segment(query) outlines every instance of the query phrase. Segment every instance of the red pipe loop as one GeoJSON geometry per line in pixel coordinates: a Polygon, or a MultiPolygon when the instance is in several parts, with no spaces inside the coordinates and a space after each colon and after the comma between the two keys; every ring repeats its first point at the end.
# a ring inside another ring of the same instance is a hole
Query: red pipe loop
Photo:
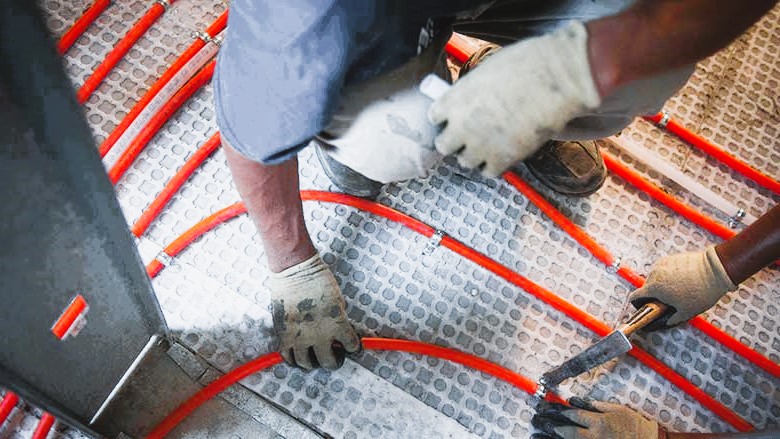
{"type": "Polygon", "coordinates": [[[453,349],[421,342],[396,339],[370,338],[362,338],[362,346],[368,350],[383,350],[398,351],[434,357],[453,362],[490,375],[508,383],[531,395],[538,391],[539,385],[529,378],[484,359],[453,349]]]}
{"type": "MultiPolygon", "coordinates": [[[[170,257],[175,257],[185,248],[204,234],[221,224],[240,215],[246,213],[246,208],[243,203],[238,202],[212,214],[200,221],[176,239],[162,251],[170,257]]],[[[147,265],[146,269],[150,278],[156,277],[162,270],[166,266],[160,260],[154,259],[147,265]]]]}
{"type": "Polygon", "coordinates": [[[117,183],[140,153],[168,120],[183,104],[203,86],[212,79],[216,61],[212,60],[188,82],[171,98],[147,124],[119,158],[108,174],[109,178],[113,185],[117,183]]]}
{"type": "Polygon", "coordinates": [[[146,439],[159,439],[164,437],[169,433],[183,420],[202,404],[211,399],[232,385],[253,374],[279,364],[284,360],[279,353],[274,352],[262,356],[243,365],[229,372],[211,383],[198,392],[178,407],[152,430],[146,439]]]}
{"type": "MultiPolygon", "coordinates": [[[[494,260],[456,240],[446,235],[441,239],[441,245],[446,247],[521,288],[560,311],[601,336],[611,333],[611,327],[602,321],[494,260]]],[[[676,385],[714,413],[718,414],[722,419],[741,431],[750,431],[752,426],[722,404],[699,389],[673,370],[641,349],[634,347],[630,353],[669,381],[676,385]]],[[[429,238],[436,230],[418,220],[384,205],[348,195],[319,191],[307,190],[301,192],[301,199],[338,203],[358,208],[399,222],[429,238]]],[[[169,256],[174,256],[197,238],[220,223],[247,211],[242,203],[237,203],[204,219],[168,246],[165,251],[169,256]]]]}
{"type": "MultiPolygon", "coordinates": [[[[368,350],[391,350],[424,355],[438,358],[454,362],[490,375],[506,382],[532,395],[536,392],[538,385],[528,378],[510,370],[476,356],[452,349],[417,341],[377,338],[363,338],[362,343],[364,348],[368,350]]],[[[229,372],[205,387],[182,404],[152,430],[146,439],[160,439],[167,435],[183,420],[204,403],[217,395],[232,385],[253,374],[282,363],[283,359],[280,354],[274,352],[260,357],[229,372]]],[[[549,392],[547,400],[562,403],[567,401],[549,392]]]]}
{"type": "Polygon", "coordinates": [[[720,147],[691,131],[681,124],[663,113],[659,113],[652,116],[644,116],[645,119],[654,123],[660,127],[665,129],[690,145],[700,150],[708,155],[777,195],[780,195],[780,182],[770,177],[729,153],[720,147]],[[663,126],[661,123],[665,116],[667,120],[663,126]]]}
{"type": "Polygon", "coordinates": [[[128,113],[117,126],[101,144],[98,149],[101,158],[106,155],[140,114],[159,92],[187,62],[191,59],[207,44],[201,39],[196,39],[164,73],[131,109],[128,113]]]}
{"type": "Polygon", "coordinates": [[[612,172],[682,216],[713,234],[725,240],[729,239],[734,236],[736,232],[716,222],[700,212],[681,202],[641,176],[620,163],[617,159],[607,152],[602,149],[602,154],[606,167],[612,172]]]}
{"type": "Polygon", "coordinates": [[[110,4],[111,0],[96,0],[71,27],[69,30],[64,33],[58,42],[57,47],[58,52],[62,55],[66,53],[78,39],[86,30],[102,13],[110,4]]]}
{"type": "Polygon", "coordinates": [[[131,228],[132,235],[139,237],[145,232],[153,221],[157,217],[183,184],[202,163],[208,157],[220,146],[221,140],[218,131],[208,139],[185,163],[157,196],[131,228]]]}
{"type": "MultiPolygon", "coordinates": [[[[140,114],[154,98],[165,86],[206,44],[203,39],[197,38],[162,75],[150,88],[138,102],[134,105],[130,111],[110,134],[101,144],[98,150],[101,157],[105,156],[121,137],[140,114]]],[[[224,11],[207,29],[206,32],[210,37],[214,37],[225,29],[227,21],[228,12],[224,11]]]]}
{"type": "Polygon", "coordinates": [[[565,216],[540,194],[513,172],[508,171],[503,174],[504,179],[513,186],[541,210],[544,214],[550,218],[562,229],[576,241],[591,252],[595,257],[607,266],[613,265],[615,260],[612,254],[602,247],[584,231],[565,216]]]}
{"type": "Polygon", "coordinates": [[[172,257],[176,256],[189,245],[204,234],[219,225],[227,221],[247,212],[245,205],[239,202],[218,211],[207,217],[188,230],[165,248],[165,253],[172,257]]]}
{"type": "Polygon", "coordinates": [[[628,353],[643,363],[666,378],[670,382],[685,392],[725,421],[741,432],[747,432],[755,430],[754,426],[745,420],[678,373],[672,370],[659,360],[640,348],[635,347],[628,353]]]}
{"type": "MultiPolygon", "coordinates": [[[[121,60],[133,46],[157,20],[166,11],[166,7],[156,1],[154,4],[134,26],[130,30],[126,35],[111,51],[104,60],[86,80],[77,93],[77,98],[79,102],[83,104],[92,94],[110,72],[121,60]]],[[[171,3],[175,0],[168,0],[171,3]]]]}
{"type": "MultiPolygon", "coordinates": [[[[444,235],[440,244],[461,255],[537,297],[601,336],[605,336],[611,332],[612,328],[600,320],[496,261],[456,240],[450,236],[444,235]]],[[[743,419],[670,368],[641,349],[634,347],[630,353],[665,378],[693,397],[702,404],[730,424],[741,431],[750,431],[753,427],[743,419]]],[[[338,201],[355,207],[358,201],[362,206],[366,203],[377,204],[362,199],[341,194],[338,201]]],[[[419,221],[388,207],[380,205],[382,209],[371,210],[372,213],[388,210],[393,211],[394,215],[404,217],[404,223],[418,223],[428,227],[419,221]]],[[[305,191],[309,193],[306,199],[317,199],[321,201],[326,201],[327,195],[320,199],[318,191],[305,191]]]]}
{"type": "Polygon", "coordinates": [[[213,38],[215,37],[226,28],[228,20],[228,10],[225,10],[218,18],[207,27],[205,31],[209,36],[213,38]]]}
{"type": "Polygon", "coordinates": [[[299,192],[303,201],[315,201],[335,203],[347,205],[373,214],[401,224],[414,231],[426,237],[430,238],[436,233],[435,229],[422,222],[411,217],[392,208],[375,202],[345,194],[313,190],[303,190],[299,192]]]}

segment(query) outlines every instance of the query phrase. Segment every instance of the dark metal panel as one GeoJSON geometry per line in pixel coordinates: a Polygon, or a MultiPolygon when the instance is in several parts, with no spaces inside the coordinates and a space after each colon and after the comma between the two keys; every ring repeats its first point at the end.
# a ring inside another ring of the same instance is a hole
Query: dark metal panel
{"type": "Polygon", "coordinates": [[[153,334],[166,334],[165,323],[115,197],[78,104],[34,4],[26,0],[0,0],[0,219],[0,359],[2,384],[34,398],[38,395],[46,398],[40,402],[85,424],[90,420],[153,334]],[[77,337],[59,341],[50,331],[51,325],[76,293],[82,294],[90,306],[85,327],[77,337]],[[25,378],[23,382],[12,380],[13,376],[25,378]]]}

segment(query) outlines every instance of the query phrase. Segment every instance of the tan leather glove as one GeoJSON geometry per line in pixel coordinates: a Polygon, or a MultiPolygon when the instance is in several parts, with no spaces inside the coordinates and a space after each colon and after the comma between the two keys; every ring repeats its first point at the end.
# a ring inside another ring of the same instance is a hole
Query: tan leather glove
{"type": "Polygon", "coordinates": [[[281,272],[272,274],[270,281],[274,328],[279,339],[279,351],[288,363],[308,370],[318,367],[337,369],[344,363],[344,351],[351,353],[359,351],[361,346],[359,338],[347,319],[344,300],[334,276],[318,254],[311,258],[281,272]]]}
{"type": "MultiPolygon", "coordinates": [[[[685,322],[715,305],[718,300],[728,292],[737,288],[728,276],[715,250],[715,246],[711,246],[702,252],[677,254],[660,258],[653,267],[644,286],[631,293],[629,298],[636,308],[651,300],[659,301],[674,308],[675,312],[669,314],[661,326],[672,326],[685,322]]],[[[648,329],[659,329],[658,324],[648,329]]]]}
{"type": "Polygon", "coordinates": [[[455,154],[461,166],[481,169],[487,176],[497,176],[514,164],[534,153],[541,145],[563,129],[567,123],[585,110],[598,107],[601,101],[591,71],[587,48],[588,35],[583,23],[574,21],[550,34],[525,40],[505,47],[484,61],[466,76],[459,80],[431,106],[428,115],[430,122],[446,126],[435,140],[435,147],[443,155],[455,154]]]}
{"type": "Polygon", "coordinates": [[[569,400],[570,406],[559,404],[543,402],[537,407],[537,413],[532,420],[532,425],[544,433],[532,435],[533,439],[658,439],[660,426],[655,422],[647,419],[633,410],[620,405],[594,401],[587,401],[581,398],[574,397],[569,400]]]}

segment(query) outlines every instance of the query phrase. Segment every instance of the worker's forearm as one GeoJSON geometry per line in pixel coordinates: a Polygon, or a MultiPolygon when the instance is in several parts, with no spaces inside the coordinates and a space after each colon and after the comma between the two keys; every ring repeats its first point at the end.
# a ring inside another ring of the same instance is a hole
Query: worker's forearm
{"type": "Polygon", "coordinates": [[[631,81],[648,77],[677,68],[693,64],[723,48],[747,29],[776,4],[778,0],[755,0],[744,2],[729,0],[639,0],[634,6],[617,15],[596,20],[587,24],[589,35],[589,54],[595,82],[601,95],[606,96],[619,87],[631,81]]]}
{"type": "Polygon", "coordinates": [[[267,166],[247,159],[226,145],[225,151],[228,163],[238,190],[247,208],[250,215],[257,227],[265,248],[269,269],[274,272],[278,272],[308,259],[316,253],[305,225],[299,191],[298,162],[295,158],[278,165],[267,166]]]}
{"type": "Polygon", "coordinates": [[[727,273],[734,284],[738,284],[780,258],[780,205],[776,205],[752,224],[734,237],[716,246],[716,251],[727,273]]]}

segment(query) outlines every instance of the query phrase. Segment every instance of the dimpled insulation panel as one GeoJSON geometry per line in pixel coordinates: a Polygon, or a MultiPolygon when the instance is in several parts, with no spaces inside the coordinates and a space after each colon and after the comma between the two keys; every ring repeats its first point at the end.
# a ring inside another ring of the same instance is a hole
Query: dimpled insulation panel
{"type": "MultiPolygon", "coordinates": [[[[397,224],[345,206],[305,202],[305,215],[311,236],[335,274],[346,297],[349,315],[361,334],[415,339],[453,347],[491,360],[533,378],[594,342],[594,334],[524,291],[446,249],[423,254],[429,240],[397,224]]],[[[244,380],[244,385],[324,436],[355,438],[388,437],[449,437],[528,438],[533,411],[530,397],[507,384],[449,362],[396,352],[363,352],[338,371],[305,373],[283,365],[244,380]]],[[[484,178],[447,162],[439,164],[426,179],[386,186],[377,200],[430,224],[549,289],[613,326],[628,312],[628,284],[612,274],[507,183],[484,178]]],[[[250,220],[245,215],[215,229],[182,253],[153,283],[166,317],[178,339],[219,370],[228,370],[273,348],[263,248],[250,220]]],[[[671,115],[776,178],[780,139],[777,133],[779,7],[732,46],[699,64],[690,82],[666,106],[671,115]]],[[[565,198],[543,188],[521,167],[517,171],[566,214],[629,265],[646,275],[653,261],[666,254],[700,249],[719,240],[652,200],[617,177],[609,177],[603,189],[586,199],[565,198]]],[[[686,327],[635,338],[636,342],[757,427],[777,427],[780,422],[780,395],[775,380],[692,328],[686,327]]],[[[87,102],[85,110],[98,142],[104,138],[162,71],[192,40],[191,33],[206,26],[226,7],[225,3],[178,0],[87,102]]],[[[564,392],[624,403],[677,431],[731,431],[731,427],[635,359],[628,356],[564,384],[564,392]]],[[[133,222],[181,165],[216,129],[209,85],[197,93],[160,132],[117,185],[117,194],[129,223],[133,222]]],[[[192,177],[138,244],[145,262],[150,260],[160,249],[205,216],[238,200],[222,151],[217,151],[192,177]]],[[[780,280],[776,268],[762,271],[707,313],[707,318],[775,361],[780,360],[780,328],[776,321],[780,280]]],[[[727,198],[758,216],[779,199],[646,122],[637,121],[624,131],[727,198]]],[[[65,62],[74,83],[79,85],[151,3],[120,0],[111,6],[65,56],[65,62]]],[[[53,33],[61,34],[89,2],[43,2],[53,33]]],[[[334,190],[309,148],[299,156],[303,188],[334,190]]],[[[684,200],[724,221],[723,215],[622,153],[620,159],[684,200]]]]}

